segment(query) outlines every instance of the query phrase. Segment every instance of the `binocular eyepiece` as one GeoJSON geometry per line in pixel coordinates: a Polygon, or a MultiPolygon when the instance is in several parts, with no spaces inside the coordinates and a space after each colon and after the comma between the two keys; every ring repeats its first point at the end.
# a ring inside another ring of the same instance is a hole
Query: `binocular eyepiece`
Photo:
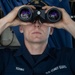
{"type": "Polygon", "coordinates": [[[42,7],[38,7],[34,10],[30,9],[32,8],[26,7],[22,7],[18,12],[18,16],[21,21],[28,22],[34,22],[36,20],[40,20],[42,22],[47,22],[54,23],[60,21],[62,17],[62,15],[61,11],[56,8],[51,8],[50,11],[49,9],[47,13],[44,12],[46,11],[40,8],[42,7]]]}

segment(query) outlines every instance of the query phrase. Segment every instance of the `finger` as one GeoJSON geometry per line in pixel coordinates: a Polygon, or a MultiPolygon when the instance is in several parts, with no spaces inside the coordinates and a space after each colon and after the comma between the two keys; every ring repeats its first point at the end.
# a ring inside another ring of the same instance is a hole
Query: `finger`
{"type": "Polygon", "coordinates": [[[42,7],[42,9],[46,9],[50,7],[51,6],[46,6],[42,7]]]}
{"type": "Polygon", "coordinates": [[[52,8],[48,8],[45,12],[46,13],[52,8]]]}
{"type": "Polygon", "coordinates": [[[50,6],[46,6],[42,7],[43,10],[47,10],[44,12],[47,13],[47,12],[50,8],[50,6]]]}
{"type": "Polygon", "coordinates": [[[32,23],[30,22],[26,22],[22,21],[18,18],[16,18],[13,22],[20,25],[26,25],[32,23]]]}
{"type": "Polygon", "coordinates": [[[31,23],[29,22],[24,22],[17,20],[12,21],[14,22],[9,23],[9,26],[13,26],[24,25],[24,26],[27,25],[31,25],[31,23]]]}
{"type": "Polygon", "coordinates": [[[46,14],[50,9],[54,8],[58,8],[54,6],[49,6],[45,12],[46,14]]]}
{"type": "Polygon", "coordinates": [[[45,6],[41,8],[46,10],[45,13],[46,13],[52,8],[57,8],[59,7],[51,6],[45,6]]]}
{"type": "Polygon", "coordinates": [[[27,6],[33,9],[35,9],[37,8],[32,5],[29,5],[27,6]]]}
{"type": "Polygon", "coordinates": [[[31,25],[33,23],[29,22],[27,22],[21,21],[18,17],[17,20],[16,18],[14,22],[19,24],[20,25],[31,25]]]}
{"type": "Polygon", "coordinates": [[[25,23],[27,22],[21,22],[20,25],[25,25],[23,26],[30,25],[32,24],[29,22],[25,23]]]}
{"type": "Polygon", "coordinates": [[[32,9],[36,9],[37,8],[32,5],[24,5],[19,8],[25,7],[28,7],[32,9]]]}
{"type": "Polygon", "coordinates": [[[54,27],[59,29],[62,28],[63,30],[64,26],[63,22],[59,21],[61,22],[54,23],[54,27]]]}
{"type": "Polygon", "coordinates": [[[50,27],[55,27],[54,24],[47,23],[43,23],[43,25],[50,27]]]}
{"type": "Polygon", "coordinates": [[[32,5],[24,5],[16,7],[13,9],[18,12],[20,8],[25,7],[29,7],[33,9],[37,9],[32,5]]]}
{"type": "MultiPolygon", "coordinates": [[[[33,10],[37,9],[32,5],[23,5],[18,8],[21,9],[22,7],[26,7],[31,9],[33,13],[33,10]]],[[[19,11],[19,10],[18,9],[18,11],[19,11]]]]}
{"type": "Polygon", "coordinates": [[[29,22],[24,22],[20,20],[15,20],[13,23],[13,25],[31,25],[31,23],[29,22]]]}

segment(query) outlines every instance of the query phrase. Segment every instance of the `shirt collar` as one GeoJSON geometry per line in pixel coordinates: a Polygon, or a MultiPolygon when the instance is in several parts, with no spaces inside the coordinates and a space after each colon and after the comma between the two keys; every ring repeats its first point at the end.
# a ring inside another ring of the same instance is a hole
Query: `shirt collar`
{"type": "MultiPolygon", "coordinates": [[[[48,55],[53,58],[56,58],[56,49],[54,47],[52,48],[49,43],[48,43],[44,52],[43,51],[44,56],[45,54],[48,55]]],[[[24,51],[27,51],[27,49],[24,44],[22,45],[21,46],[15,53],[14,56],[19,56],[24,54],[24,51]]]]}
{"type": "Polygon", "coordinates": [[[48,43],[45,50],[43,54],[45,55],[45,54],[53,58],[53,59],[56,58],[56,51],[55,47],[51,47],[49,43],[48,43]]]}
{"type": "Polygon", "coordinates": [[[27,49],[26,48],[24,44],[25,43],[21,44],[21,47],[20,45],[19,50],[18,48],[14,54],[14,56],[19,56],[23,54],[23,50],[27,49]]]}

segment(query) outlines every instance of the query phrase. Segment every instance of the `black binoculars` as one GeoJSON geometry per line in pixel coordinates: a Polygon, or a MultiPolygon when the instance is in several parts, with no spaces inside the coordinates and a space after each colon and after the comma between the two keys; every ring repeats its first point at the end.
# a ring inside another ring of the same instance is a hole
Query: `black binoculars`
{"type": "Polygon", "coordinates": [[[43,22],[47,22],[54,23],[60,21],[62,17],[62,15],[61,11],[56,8],[51,8],[50,11],[49,9],[47,13],[45,13],[45,9],[44,11],[40,6],[36,6],[36,8],[37,9],[33,10],[32,9],[28,7],[24,7],[20,8],[20,10],[18,12],[18,16],[21,21],[28,22],[33,22],[37,20],[40,20],[43,24],[43,22]]]}

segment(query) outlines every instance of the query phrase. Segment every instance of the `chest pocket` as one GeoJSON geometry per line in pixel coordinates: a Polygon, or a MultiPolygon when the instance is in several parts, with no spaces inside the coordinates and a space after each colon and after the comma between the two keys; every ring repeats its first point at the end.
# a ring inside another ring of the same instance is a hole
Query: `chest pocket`
{"type": "Polygon", "coordinates": [[[24,74],[28,75],[27,74],[24,68],[11,66],[9,68],[8,66],[5,70],[3,75],[26,75],[24,74]]]}

